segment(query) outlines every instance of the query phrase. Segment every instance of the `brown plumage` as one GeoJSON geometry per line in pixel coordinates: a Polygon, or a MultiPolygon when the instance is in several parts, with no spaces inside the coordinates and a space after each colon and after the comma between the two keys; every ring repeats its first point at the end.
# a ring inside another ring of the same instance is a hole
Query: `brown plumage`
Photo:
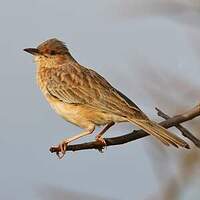
{"type": "Polygon", "coordinates": [[[93,132],[96,125],[107,125],[97,136],[96,139],[104,144],[106,144],[102,137],[106,130],[116,123],[128,121],[136,125],[148,133],[154,136],[162,142],[167,145],[171,144],[177,147],[181,146],[189,149],[189,145],[183,140],[151,120],[141,111],[139,107],[119,91],[113,87],[104,78],[94,71],[82,66],[72,57],[64,43],[56,39],[51,39],[42,43],[36,48],[29,48],[24,50],[34,55],[37,66],[37,82],[40,88],[47,100],[55,111],[66,120],[84,129],[83,132],[70,138],[65,139],[59,144],[62,152],[62,156],[64,156],[68,143],[93,132]]]}

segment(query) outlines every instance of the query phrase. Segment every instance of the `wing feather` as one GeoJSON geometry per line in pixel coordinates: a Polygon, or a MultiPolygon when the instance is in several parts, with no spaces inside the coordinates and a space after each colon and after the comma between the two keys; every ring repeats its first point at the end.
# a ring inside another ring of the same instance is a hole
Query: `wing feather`
{"type": "MultiPolygon", "coordinates": [[[[50,78],[46,85],[48,92],[61,101],[71,104],[87,104],[91,106],[102,110],[106,112],[111,112],[118,115],[137,114],[141,119],[141,114],[143,115],[142,111],[138,108],[139,107],[135,104],[123,94],[110,85],[104,78],[94,71],[80,66],[77,68],[73,66],[64,66],[61,68],[56,70],[52,70],[50,74],[50,78]]],[[[145,114],[143,117],[146,118],[145,114]]]]}

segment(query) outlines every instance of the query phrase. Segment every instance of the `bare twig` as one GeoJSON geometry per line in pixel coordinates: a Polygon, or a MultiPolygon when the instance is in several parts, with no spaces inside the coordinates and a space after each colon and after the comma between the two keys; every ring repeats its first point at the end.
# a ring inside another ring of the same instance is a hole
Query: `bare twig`
{"type": "MultiPolygon", "coordinates": [[[[182,114],[175,116],[164,121],[158,124],[166,128],[169,128],[176,125],[186,121],[192,120],[194,118],[200,115],[200,105],[198,105],[196,106],[190,110],[182,114]]],[[[134,130],[133,132],[121,136],[109,138],[105,138],[106,146],[120,145],[126,143],[145,137],[149,135],[150,134],[148,134],[142,130],[134,130]]],[[[95,149],[102,150],[103,148],[103,146],[97,141],[94,141],[86,143],[71,145],[67,146],[67,151],[74,151],[91,149],[95,149]]],[[[55,147],[51,147],[50,150],[51,153],[56,153],[60,152],[60,148],[57,146],[55,147]]]]}
{"type": "MultiPolygon", "coordinates": [[[[182,132],[182,135],[186,137],[192,141],[196,146],[200,148],[200,140],[194,136],[191,132],[181,125],[179,124],[175,125],[176,128],[181,132],[182,132]]],[[[155,109],[159,112],[157,113],[158,115],[159,116],[167,120],[171,118],[159,109],[157,108],[155,109]]]]}

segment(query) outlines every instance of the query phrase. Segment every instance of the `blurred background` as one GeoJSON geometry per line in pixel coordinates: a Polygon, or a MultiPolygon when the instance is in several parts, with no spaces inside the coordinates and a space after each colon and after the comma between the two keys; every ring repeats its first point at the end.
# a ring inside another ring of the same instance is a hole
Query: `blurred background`
{"type": "MultiPolygon", "coordinates": [[[[93,150],[68,153],[62,161],[48,151],[49,147],[56,144],[65,137],[78,133],[80,129],[64,121],[54,113],[44,99],[36,85],[35,76],[35,65],[31,56],[22,51],[23,48],[35,47],[42,41],[55,37],[61,40],[65,41],[72,54],[82,65],[90,67],[101,74],[120,90],[134,101],[145,113],[158,122],[163,120],[156,115],[154,107],[158,107],[171,116],[186,111],[198,103],[200,99],[199,87],[200,83],[199,75],[200,69],[200,0],[112,0],[108,1],[80,0],[57,1],[47,0],[37,0],[5,1],[1,0],[0,13],[1,34],[0,43],[1,66],[0,79],[1,100],[0,109],[0,156],[1,160],[0,183],[0,199],[9,200],[17,199],[42,200],[66,199],[73,200],[124,200],[139,199],[187,200],[200,198],[200,159],[199,150],[191,143],[192,151],[164,147],[150,136],[124,145],[107,148],[103,154],[93,150]]],[[[106,133],[109,137],[127,133],[136,128],[126,123],[115,126],[106,133]]],[[[183,124],[196,136],[200,138],[200,131],[199,118],[183,124]]],[[[94,135],[80,141],[90,141],[94,139],[94,135]]],[[[171,130],[180,134],[175,128],[171,130]]]]}

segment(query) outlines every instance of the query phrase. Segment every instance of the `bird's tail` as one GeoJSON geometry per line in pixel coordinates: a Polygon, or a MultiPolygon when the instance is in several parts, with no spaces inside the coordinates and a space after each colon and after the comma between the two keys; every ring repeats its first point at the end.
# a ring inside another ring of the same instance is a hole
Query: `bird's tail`
{"type": "Polygon", "coordinates": [[[168,146],[171,144],[172,145],[178,148],[179,147],[183,147],[188,149],[190,148],[188,144],[183,140],[177,136],[167,130],[155,122],[151,121],[147,119],[128,119],[128,121],[136,125],[142,129],[149,134],[155,137],[161,141],[163,143],[168,146]]]}

